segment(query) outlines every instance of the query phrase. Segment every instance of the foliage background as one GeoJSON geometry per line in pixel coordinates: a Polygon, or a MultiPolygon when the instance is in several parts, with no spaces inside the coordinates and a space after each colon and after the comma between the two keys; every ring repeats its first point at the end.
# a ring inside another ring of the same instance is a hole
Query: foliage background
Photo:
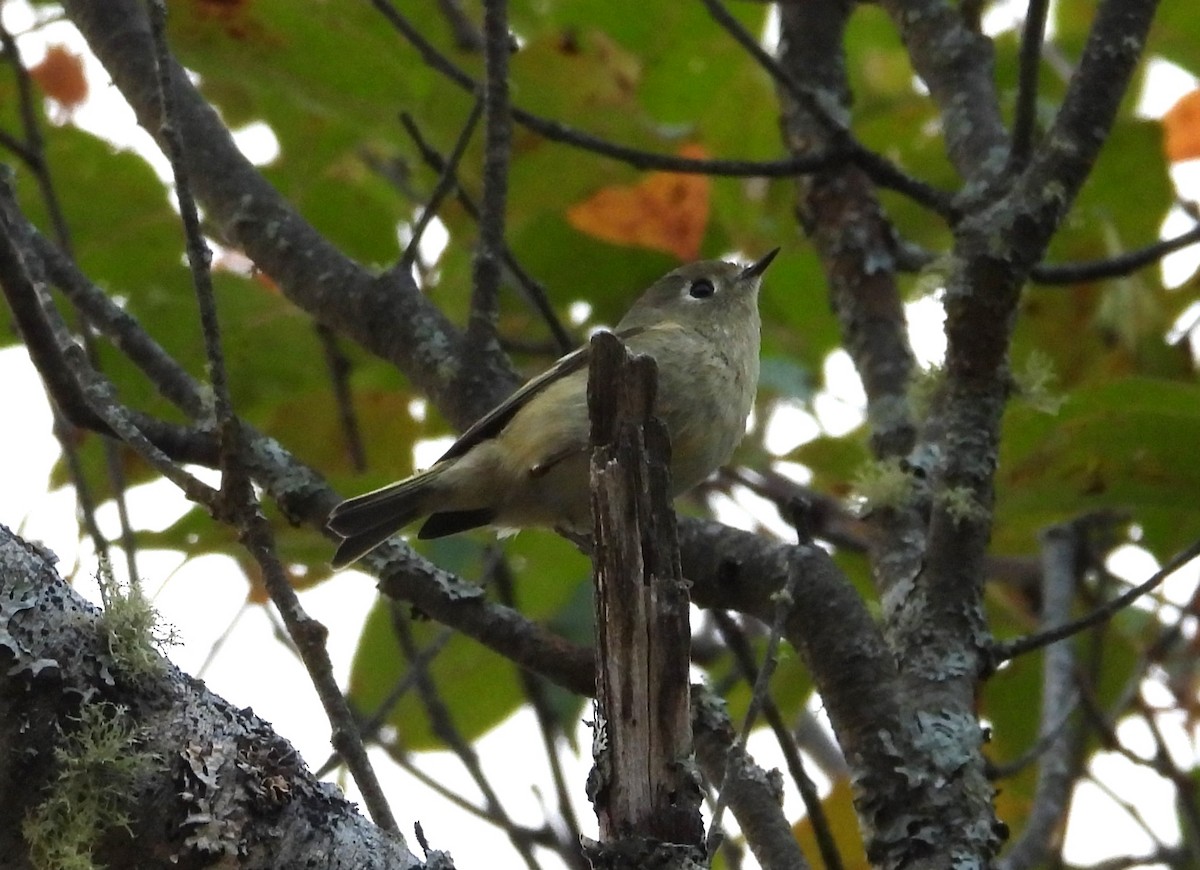
{"type": "MultiPolygon", "coordinates": [[[[821,492],[848,499],[868,454],[864,428],[763,443],[771,419],[797,427],[832,390],[827,362],[841,342],[817,258],[796,227],[794,183],[786,179],[661,177],[516,128],[510,176],[507,245],[561,313],[585,299],[591,311],[584,328],[615,321],[637,291],[682,258],[755,254],[783,243],[764,295],[763,381],[754,429],[736,460],[754,470],[776,466],[821,492]],[[627,225],[607,232],[599,195],[618,197],[627,225]]],[[[1046,526],[1092,511],[1119,511],[1118,538],[1163,559],[1200,535],[1200,473],[1192,457],[1200,436],[1200,398],[1192,340],[1199,283],[1194,275],[1169,289],[1153,267],[1130,276],[1026,289],[1011,356],[1017,372],[1052,373],[1053,414],[1039,401],[1015,401],[1005,416],[993,554],[1031,560],[1046,526]]],[[[172,2],[171,46],[232,129],[265,121],[279,146],[263,173],[322,234],[359,262],[385,269],[401,256],[405,235],[437,180],[397,118],[408,112],[432,146],[448,153],[473,106],[473,97],[427,64],[368,3],[172,2]]],[[[511,58],[512,101],[524,109],[639,149],[767,160],[781,155],[776,94],[765,73],[695,3],[577,2],[511,2],[509,19],[521,45],[511,58]]],[[[357,468],[342,427],[320,331],[266,280],[227,251],[215,276],[236,408],[242,416],[279,440],[348,495],[412,473],[414,444],[454,432],[392,365],[342,342],[367,465],[357,468]]],[[[70,122],[80,94],[69,63],[35,74],[55,123],[46,132],[46,152],[79,265],[116,296],[190,372],[203,378],[205,358],[172,203],[151,166],[70,122]]],[[[1131,96],[1064,230],[1050,248],[1051,263],[1103,259],[1155,242],[1177,196],[1159,122],[1138,116],[1131,96]]],[[[855,131],[864,144],[939,187],[957,184],[940,143],[938,121],[883,10],[868,4],[855,11],[847,44],[855,131]]],[[[431,623],[416,623],[417,644],[445,643],[431,666],[459,732],[477,739],[526,702],[526,690],[512,664],[431,623]]],[[[520,611],[579,641],[590,633],[588,565],[565,541],[531,531],[505,546],[520,611]]],[[[1017,759],[1035,743],[1037,723],[1026,700],[1040,693],[1039,657],[1028,657],[989,683],[979,704],[994,736],[988,754],[998,761],[1017,759]]],[[[453,198],[440,212],[449,244],[417,265],[427,294],[461,324],[469,308],[475,221],[453,198]]],[[[1175,611],[1125,611],[1104,634],[1103,651],[1092,662],[1097,708],[1109,709],[1145,665],[1141,654],[1175,611]]],[[[359,710],[374,710],[408,669],[392,630],[391,609],[380,602],[361,626],[348,695],[359,710]]],[[[135,529],[138,547],[230,556],[242,566],[245,597],[263,602],[257,574],[229,531],[194,508],[164,530],[135,529]]],[[[1039,109],[1046,119],[1064,96],[1062,70],[1080,51],[1094,4],[1064,0],[1055,6],[1039,109]]],[[[533,373],[558,355],[544,322],[511,280],[502,292],[500,329],[522,371],[533,373]]],[[[1185,3],[1166,3],[1160,11],[1148,54],[1199,71],[1200,20],[1185,3]]],[[[281,551],[299,587],[360,582],[329,575],[327,540],[275,517],[281,551]]],[[[465,577],[481,577],[495,559],[490,538],[479,534],[417,545],[431,560],[465,577]]],[[[444,747],[418,696],[409,694],[388,713],[396,754],[444,747]]],[[[881,195],[903,239],[938,253],[951,243],[946,225],[901,195],[881,195]]],[[[997,583],[988,603],[994,632],[1003,638],[1033,629],[1036,603],[1020,585],[997,583]]],[[[171,420],[178,415],[118,354],[101,345],[100,361],[128,404],[171,420]]],[[[483,75],[480,53],[464,50],[432,1],[408,9],[428,39],[476,79],[483,75]]],[[[776,677],[776,701],[792,720],[813,700],[805,670],[791,658],[776,677]]],[[[99,437],[83,435],[75,447],[94,499],[111,497],[112,483],[99,437]]],[[[1174,722],[1190,735],[1196,711],[1194,673],[1177,661],[1170,682],[1174,722]]],[[[1032,766],[1004,782],[1000,815],[1017,829],[1033,792],[1032,766]]],[[[1016,95],[1016,32],[996,27],[997,80],[1008,105],[1016,95]]],[[[1198,125],[1181,109],[1167,119],[1177,162],[1200,155],[1186,138],[1198,125]]],[[[32,172],[17,172],[21,204],[43,228],[52,225],[32,172]]],[[[476,134],[458,171],[463,189],[478,193],[483,152],[476,134]]],[[[0,79],[0,129],[19,129],[16,80],[0,79]]],[[[937,295],[938,273],[935,267],[902,279],[910,302],[937,295]]],[[[770,12],[764,3],[735,3],[730,9],[752,33],[764,32],[770,12]]],[[[844,783],[830,798],[843,843],[856,839],[844,783]]],[[[838,563],[870,595],[865,558],[842,549],[838,563]]],[[[582,714],[581,701],[560,694],[553,705],[567,734],[582,714]]],[[[125,479],[131,486],[155,477],[132,453],[120,453],[125,479]]],[[[717,485],[757,511],[774,509],[726,481],[717,485]]],[[[728,692],[735,717],[744,710],[748,692],[737,685],[728,692]]],[[[728,661],[709,664],[714,681],[734,683],[728,661]]],[[[766,531],[779,523],[743,512],[740,520],[766,531]]],[[[51,485],[69,486],[71,474],[60,462],[51,485]]],[[[17,341],[5,319],[0,342],[17,341]]],[[[700,497],[683,509],[705,510],[700,497]]]]}

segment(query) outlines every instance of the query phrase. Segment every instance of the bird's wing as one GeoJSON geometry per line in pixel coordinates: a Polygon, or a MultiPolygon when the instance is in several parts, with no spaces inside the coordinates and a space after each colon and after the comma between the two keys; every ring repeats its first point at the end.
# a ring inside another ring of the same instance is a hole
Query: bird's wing
{"type": "MultiPolygon", "coordinates": [[[[550,368],[530,380],[467,429],[437,461],[442,461],[462,456],[478,443],[496,436],[520,409],[548,385],[587,366],[590,358],[590,343],[562,357],[550,368]]],[[[626,340],[645,331],[648,327],[636,326],[615,330],[616,337],[626,340]]]]}

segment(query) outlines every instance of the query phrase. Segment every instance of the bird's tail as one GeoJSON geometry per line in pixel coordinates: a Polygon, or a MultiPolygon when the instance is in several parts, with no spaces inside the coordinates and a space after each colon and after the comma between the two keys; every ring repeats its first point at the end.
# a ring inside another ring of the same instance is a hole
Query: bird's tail
{"type": "Polygon", "coordinates": [[[332,558],[332,567],[339,570],[357,560],[413,521],[429,512],[429,498],[437,490],[436,483],[443,469],[435,467],[426,472],[345,501],[334,508],[327,521],[327,527],[344,538],[332,558]]]}

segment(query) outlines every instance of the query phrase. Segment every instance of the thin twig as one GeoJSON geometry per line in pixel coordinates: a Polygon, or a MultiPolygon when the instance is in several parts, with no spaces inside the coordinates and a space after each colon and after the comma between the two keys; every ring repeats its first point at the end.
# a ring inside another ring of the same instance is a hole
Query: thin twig
{"type": "Polygon", "coordinates": [[[1160,842],[1152,827],[1137,805],[1127,800],[1110,786],[1090,771],[1086,771],[1084,776],[1130,817],[1132,821],[1140,827],[1145,835],[1153,842],[1160,842]]]}
{"type": "Polygon", "coordinates": [[[125,354],[147,377],[159,393],[194,419],[210,413],[200,395],[199,386],[187,371],[148,334],[134,316],[118,305],[79,270],[77,265],[67,257],[51,242],[26,223],[24,227],[30,232],[30,244],[45,266],[49,277],[60,289],[75,308],[105,337],[125,354]]]}
{"type": "Polygon", "coordinates": [[[435,682],[426,666],[418,663],[419,652],[412,634],[409,618],[401,606],[394,604],[391,608],[391,625],[402,652],[412,665],[418,691],[434,732],[459,759],[483,795],[490,821],[505,831],[514,847],[531,870],[537,870],[538,866],[527,838],[523,836],[522,828],[513,822],[483,771],[476,753],[454,723],[452,715],[442,699],[435,682]]]}
{"type": "MultiPolygon", "coordinates": [[[[778,744],[784,755],[789,771],[805,805],[826,870],[840,870],[844,865],[816,786],[804,768],[804,764],[795,740],[785,724],[773,698],[769,694],[764,698],[763,713],[774,733],[778,744]]],[[[717,609],[711,612],[721,635],[732,653],[744,679],[752,685],[757,683],[759,669],[755,664],[751,648],[741,627],[723,610],[717,609]]]]}
{"type": "Polygon", "coordinates": [[[1161,568],[1145,581],[1097,608],[1092,613],[1052,629],[997,644],[992,647],[991,656],[994,664],[998,664],[1029,652],[1043,648],[1093,626],[1103,623],[1161,583],[1172,574],[1193,560],[1200,556],[1200,540],[1197,540],[1174,556],[1161,568]]]}
{"type": "MultiPolygon", "coordinates": [[[[774,621],[771,627],[763,660],[753,687],[750,701],[737,743],[744,747],[750,731],[767,697],[771,677],[778,663],[778,646],[783,634],[785,624],[794,604],[795,588],[799,580],[799,572],[794,569],[789,572],[785,587],[776,593],[774,621]]],[[[725,799],[721,787],[706,838],[706,845],[709,856],[715,855],[721,818],[725,807],[725,799]]]]}
{"type": "Polygon", "coordinates": [[[438,7],[444,17],[450,25],[455,39],[456,46],[461,50],[474,53],[484,49],[484,39],[479,27],[469,19],[462,7],[460,0],[438,0],[438,7]]]}
{"type": "Polygon", "coordinates": [[[109,380],[92,368],[82,348],[72,340],[61,315],[44,293],[40,259],[31,254],[28,237],[15,214],[15,203],[9,177],[0,180],[0,283],[29,353],[59,407],[70,408],[68,415],[73,422],[126,441],[138,451],[154,468],[181,487],[193,500],[208,504],[213,491],[174,463],[147,434],[152,432],[161,437],[175,435],[179,427],[159,426],[157,421],[127,410],[117,402],[115,389],[109,380]]]}
{"type": "MultiPolygon", "coordinates": [[[[1146,266],[1155,264],[1167,255],[1200,242],[1200,224],[1180,234],[1116,256],[1073,263],[1043,263],[1031,268],[1030,278],[1034,283],[1047,286],[1067,285],[1127,276],[1146,266]]],[[[927,267],[937,259],[937,255],[909,241],[898,246],[897,268],[906,272],[917,272],[927,267]]]]}
{"type": "Polygon", "coordinates": [[[1031,152],[1036,124],[1036,115],[1038,95],[1038,76],[1045,30],[1049,0],[1029,0],[1022,31],[1018,90],[1010,148],[1009,171],[1019,172],[1027,163],[1031,152]]]}
{"type": "Polygon", "coordinates": [[[953,220],[956,216],[951,194],[909,176],[885,158],[869,150],[856,140],[847,126],[829,110],[818,94],[798,81],[774,59],[725,7],[721,0],[701,0],[713,18],[752,58],[773,79],[809,114],[825,129],[831,141],[833,153],[844,153],[848,160],[857,165],[879,185],[905,194],[918,203],[953,220]]]}
{"type": "Polygon", "coordinates": [[[420,242],[428,225],[436,215],[445,197],[457,187],[456,172],[476,126],[484,111],[484,101],[477,98],[449,157],[438,170],[439,178],[430,197],[412,230],[412,236],[395,268],[405,270],[411,269],[418,254],[420,242]]]}
{"type": "MultiPolygon", "coordinates": [[[[12,61],[17,84],[19,111],[26,139],[24,155],[37,183],[59,246],[70,259],[74,257],[70,230],[50,172],[40,121],[39,101],[35,97],[29,72],[22,61],[15,40],[7,28],[0,24],[0,44],[12,61]]],[[[74,481],[79,508],[101,561],[108,559],[108,540],[100,531],[94,517],[95,506],[71,432],[72,426],[69,421],[58,419],[60,411],[56,407],[52,410],[56,418],[55,432],[58,436],[74,481]]],[[[110,439],[103,439],[101,445],[117,514],[129,581],[136,585],[138,581],[135,541],[125,497],[126,483],[118,445],[110,439]]],[[[79,330],[90,363],[97,371],[101,370],[99,355],[91,328],[84,322],[79,330]]]]}
{"type": "Polygon", "coordinates": [[[337,335],[333,330],[321,323],[316,323],[316,331],[322,346],[338,410],[339,421],[353,470],[361,473],[367,469],[367,460],[357,415],[354,408],[353,397],[349,384],[350,362],[340,347],[337,335]]]}
{"type": "Polygon", "coordinates": [[[32,80],[27,69],[21,60],[15,40],[7,28],[0,24],[0,45],[12,61],[17,88],[17,102],[25,138],[23,156],[33,173],[48,211],[56,238],[66,251],[70,252],[70,232],[60,202],[52,185],[45,157],[45,148],[39,122],[39,102],[34,93],[32,80]]]}
{"type": "MultiPolygon", "coordinates": [[[[567,830],[567,843],[576,844],[580,843],[581,830],[569,793],[558,748],[558,739],[561,728],[550,702],[542,679],[524,669],[518,668],[516,673],[537,720],[544,750],[549,764],[558,807],[558,814],[567,830]]],[[[516,587],[512,573],[501,549],[495,548],[491,554],[492,567],[490,573],[494,579],[500,602],[510,607],[517,608],[516,587]]],[[[587,863],[578,849],[574,849],[569,852],[564,851],[563,858],[585,869],[587,863]]]]}
{"type": "Polygon", "coordinates": [[[473,274],[474,283],[467,334],[467,348],[473,354],[499,352],[496,340],[496,323],[498,315],[498,297],[501,279],[501,253],[504,248],[511,139],[511,119],[509,103],[508,60],[510,50],[506,0],[484,0],[485,77],[483,90],[484,122],[483,188],[481,202],[478,245],[475,252],[473,274]]]}
{"type": "MultiPolygon", "coordinates": [[[[0,46],[12,64],[17,90],[17,103],[25,140],[24,144],[12,139],[7,144],[28,166],[37,184],[59,244],[70,257],[72,248],[70,231],[49,171],[41,129],[39,103],[34,94],[33,83],[11,32],[0,22],[0,46]]],[[[98,559],[108,560],[109,541],[101,532],[95,517],[95,502],[80,457],[72,423],[62,415],[62,411],[52,402],[53,430],[65,458],[75,488],[77,507],[85,528],[95,547],[98,559]]],[[[136,583],[137,573],[132,531],[128,523],[123,481],[115,444],[105,439],[102,445],[117,507],[130,580],[136,583]]],[[[81,332],[89,358],[95,367],[97,358],[89,329],[85,325],[81,332]]]]}
{"type": "Polygon", "coordinates": [[[257,503],[241,454],[241,427],[233,411],[210,272],[211,252],[203,240],[198,214],[184,167],[183,145],[174,114],[174,64],[168,50],[165,31],[167,14],[164,0],[150,0],[149,11],[162,111],[162,137],[173,172],[191,270],[199,308],[214,401],[214,409],[221,436],[222,507],[237,524],[241,541],[262,568],[264,582],[305,664],[333,728],[332,741],[344,757],[376,825],[403,839],[360,739],[347,702],[338,687],[325,644],[327,630],[304,612],[276,553],[273,531],[257,503]]]}
{"type": "Polygon", "coordinates": [[[1191,772],[1182,769],[1175,763],[1153,708],[1148,704],[1143,696],[1139,700],[1140,713],[1155,742],[1155,753],[1151,762],[1156,772],[1170,781],[1175,788],[1179,799],[1176,801],[1177,811],[1187,829],[1182,838],[1183,842],[1189,845],[1194,853],[1200,849],[1200,810],[1196,803],[1197,787],[1191,772]]]}
{"type": "MultiPolygon", "coordinates": [[[[396,743],[381,745],[396,765],[423,785],[463,811],[489,824],[494,824],[495,820],[487,810],[469,801],[458,792],[414,764],[409,753],[396,743]]],[[[555,848],[560,845],[553,831],[547,826],[540,828],[533,828],[517,824],[513,828],[532,844],[555,848]]]]}
{"type": "MultiPolygon", "coordinates": [[[[566,353],[578,346],[565,328],[549,301],[545,289],[522,268],[509,247],[505,244],[502,254],[504,265],[510,271],[550,330],[561,352],[566,353]]],[[[446,172],[447,160],[427,142],[412,116],[403,112],[399,118],[425,160],[437,172],[446,172]]],[[[458,183],[454,173],[448,174],[455,183],[456,197],[465,211],[476,221],[480,221],[480,210],[474,200],[458,183]]]]}
{"type": "MultiPolygon", "coordinates": [[[[511,114],[515,121],[549,139],[623,162],[640,169],[719,176],[778,178],[819,171],[855,158],[879,185],[905,194],[920,204],[942,214],[953,214],[948,194],[909,177],[883,159],[864,150],[853,155],[840,152],[767,161],[688,158],[646,151],[612,142],[557,121],[544,118],[515,106],[511,114]]],[[[437,49],[389,0],[372,0],[373,4],[384,16],[417,50],[428,65],[465,90],[476,92],[478,83],[437,49]]]]}
{"type": "Polygon", "coordinates": [[[1178,235],[1114,257],[1087,262],[1059,264],[1043,264],[1031,270],[1031,277],[1036,283],[1050,285],[1070,284],[1126,276],[1146,266],[1156,263],[1168,254],[1200,242],[1200,224],[1178,235]]]}
{"type": "MultiPolygon", "coordinates": [[[[1055,735],[1040,758],[1033,800],[1026,825],[1010,850],[998,863],[1000,870],[1021,870],[1042,865],[1057,856],[1056,835],[1066,817],[1076,773],[1073,764],[1083,732],[1078,724],[1059,727],[1065,712],[1075,708],[1079,695],[1071,690],[1075,656],[1070,642],[1061,641],[1048,647],[1044,656],[1039,730],[1042,736],[1055,735]]],[[[1041,539],[1043,575],[1041,624],[1051,630],[1066,622],[1083,567],[1080,563],[1081,541],[1087,532],[1083,523],[1077,522],[1049,528],[1041,539]]]]}
{"type": "MultiPolygon", "coordinates": [[[[418,652],[406,671],[396,682],[370,715],[361,718],[359,729],[364,743],[375,742],[395,707],[416,684],[421,668],[428,668],[430,664],[456,634],[452,629],[444,626],[436,637],[418,652]]],[[[322,778],[341,763],[341,757],[335,752],[323,763],[315,774],[322,778]]]]}

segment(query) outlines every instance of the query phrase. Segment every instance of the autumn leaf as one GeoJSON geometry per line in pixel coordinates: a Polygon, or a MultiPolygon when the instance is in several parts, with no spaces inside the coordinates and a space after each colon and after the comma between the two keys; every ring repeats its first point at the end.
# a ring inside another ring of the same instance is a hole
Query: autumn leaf
{"type": "Polygon", "coordinates": [[[1190,92],[1177,101],[1163,116],[1162,121],[1165,133],[1164,151],[1169,161],[1176,162],[1200,157],[1200,88],[1190,92]]]}
{"type": "Polygon", "coordinates": [[[37,83],[44,93],[69,111],[81,105],[88,96],[88,88],[81,57],[61,45],[53,45],[48,48],[44,60],[29,70],[30,75],[37,83]]]}
{"type": "MultiPolygon", "coordinates": [[[[709,216],[711,180],[703,175],[662,172],[654,172],[634,185],[607,187],[567,209],[567,218],[572,227],[590,236],[615,244],[647,248],[672,254],[684,261],[697,259],[709,216]]],[[[690,144],[678,151],[681,156],[698,159],[709,156],[701,145],[690,144]]]]}
{"type": "MultiPolygon", "coordinates": [[[[850,785],[846,777],[839,777],[830,792],[822,801],[826,826],[841,854],[845,870],[867,870],[870,866],[863,851],[862,842],[853,805],[850,785]]],[[[807,814],[793,826],[793,831],[805,854],[810,855],[820,854],[811,815],[807,814]]]]}

